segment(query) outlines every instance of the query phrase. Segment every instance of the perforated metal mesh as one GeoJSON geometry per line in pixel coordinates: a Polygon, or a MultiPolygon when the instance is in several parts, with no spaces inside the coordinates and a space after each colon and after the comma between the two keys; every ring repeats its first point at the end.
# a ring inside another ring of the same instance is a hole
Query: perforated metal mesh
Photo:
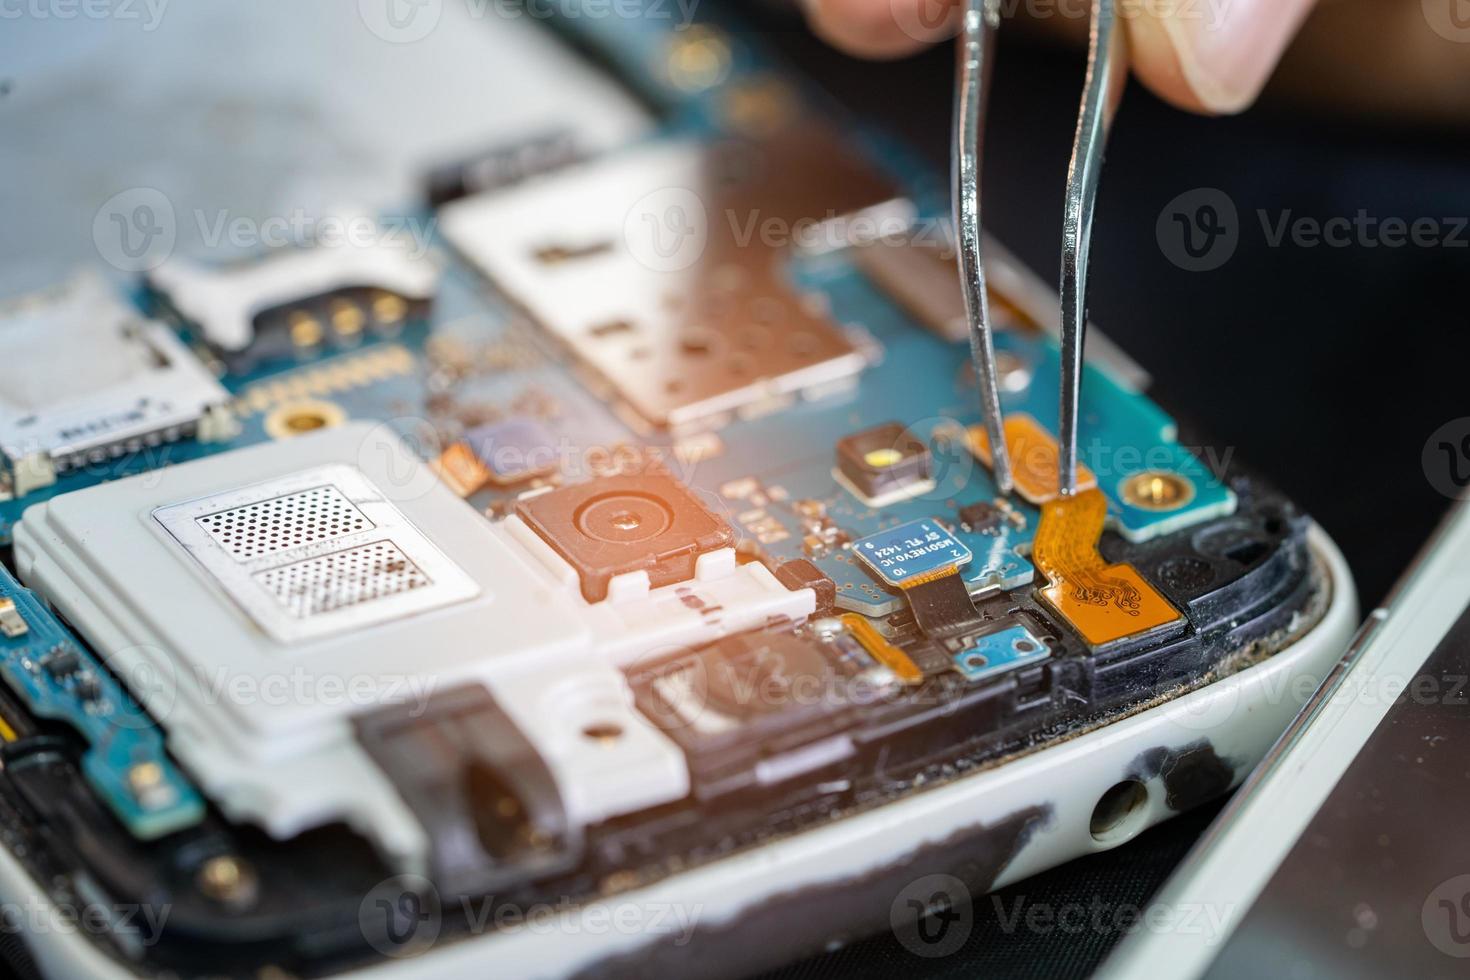
{"type": "Polygon", "coordinates": [[[246,561],[298,546],[374,528],[373,523],[334,486],[322,486],[195,518],[197,522],[228,553],[238,561],[246,561]]]}
{"type": "MultiPolygon", "coordinates": [[[[478,585],[401,512],[376,483],[358,467],[344,463],[325,464],[155,508],[152,516],[189,558],[203,568],[246,614],[277,643],[290,644],[372,625],[461,602],[482,594],[478,585]]],[[[439,499],[413,498],[417,508],[460,506],[453,497],[439,499]]]]}
{"type": "Polygon", "coordinates": [[[305,618],[369,602],[430,585],[432,580],[391,541],[379,541],[255,573],[254,578],[294,617],[305,618]]]}

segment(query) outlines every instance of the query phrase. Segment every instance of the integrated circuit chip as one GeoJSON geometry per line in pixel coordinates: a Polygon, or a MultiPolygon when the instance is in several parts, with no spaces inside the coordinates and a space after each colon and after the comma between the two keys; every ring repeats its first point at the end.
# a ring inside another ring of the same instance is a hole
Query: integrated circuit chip
{"type": "Polygon", "coordinates": [[[466,433],[464,441],[485,468],[491,482],[499,486],[508,486],[556,471],[559,467],[557,455],[557,437],[536,419],[518,417],[477,427],[466,433]]]}
{"type": "Polygon", "coordinates": [[[947,529],[935,520],[919,520],[897,526],[862,539],[854,544],[854,553],[883,581],[896,588],[910,589],[940,576],[953,573],[972,559],[972,552],[947,529]]]}
{"type": "Polygon", "coordinates": [[[729,637],[700,650],[643,668],[632,677],[638,706],[681,746],[689,763],[697,796],[707,799],[766,788],[798,778],[810,778],[834,766],[842,766],[859,751],[845,733],[859,722],[861,708],[851,694],[858,689],[833,648],[787,631],[768,631],[729,637]]]}

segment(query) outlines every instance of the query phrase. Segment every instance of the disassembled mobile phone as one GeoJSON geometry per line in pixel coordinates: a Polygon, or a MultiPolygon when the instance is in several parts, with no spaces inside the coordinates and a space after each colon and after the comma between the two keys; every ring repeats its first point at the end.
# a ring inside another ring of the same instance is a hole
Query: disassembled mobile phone
{"type": "Polygon", "coordinates": [[[988,254],[1016,495],[1000,498],[990,477],[953,255],[940,228],[949,200],[943,176],[837,111],[722,12],[650,2],[641,17],[535,15],[531,7],[426,3],[405,20],[323,4],[177,4],[148,32],[119,21],[26,21],[7,26],[6,180],[26,194],[0,243],[8,299],[0,307],[0,535],[14,550],[0,574],[0,897],[54,914],[99,908],[107,929],[35,929],[13,953],[53,975],[325,976],[372,968],[391,976],[642,975],[662,967],[742,974],[887,927],[903,885],[934,871],[959,877],[975,894],[1104,847],[1232,787],[1261,757],[1344,645],[1355,620],[1352,581],[1330,541],[1265,481],[1218,472],[1144,392],[1147,376],[1101,338],[1093,340],[1082,406],[1083,493],[1058,498],[1056,298],[995,246],[988,254]]]}

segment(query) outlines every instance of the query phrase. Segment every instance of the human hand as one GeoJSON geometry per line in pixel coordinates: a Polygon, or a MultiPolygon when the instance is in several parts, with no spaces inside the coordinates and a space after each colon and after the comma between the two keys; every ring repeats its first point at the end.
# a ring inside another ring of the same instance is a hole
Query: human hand
{"type": "MultiPolygon", "coordinates": [[[[1242,110],[1254,101],[1317,0],[1119,0],[1120,24],[1126,27],[1130,44],[1130,60],[1136,77],[1161,97],[1182,108],[1209,113],[1230,113],[1242,110]]],[[[870,57],[894,57],[911,52],[953,31],[961,0],[804,0],[810,22],[819,34],[852,53],[870,57]]],[[[1029,12],[1041,27],[1085,38],[1090,0],[1049,0],[1045,3],[1020,3],[1003,6],[1029,12]]]]}

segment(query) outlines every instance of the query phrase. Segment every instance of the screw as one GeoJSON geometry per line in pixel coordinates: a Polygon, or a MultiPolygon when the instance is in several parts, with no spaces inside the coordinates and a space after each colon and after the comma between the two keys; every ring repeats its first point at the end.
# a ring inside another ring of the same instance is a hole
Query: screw
{"type": "Polygon", "coordinates": [[[247,863],[232,855],[221,855],[208,859],[201,867],[197,876],[197,886],[202,893],[211,899],[225,905],[239,907],[251,904],[256,897],[257,881],[255,873],[247,863]]]}

